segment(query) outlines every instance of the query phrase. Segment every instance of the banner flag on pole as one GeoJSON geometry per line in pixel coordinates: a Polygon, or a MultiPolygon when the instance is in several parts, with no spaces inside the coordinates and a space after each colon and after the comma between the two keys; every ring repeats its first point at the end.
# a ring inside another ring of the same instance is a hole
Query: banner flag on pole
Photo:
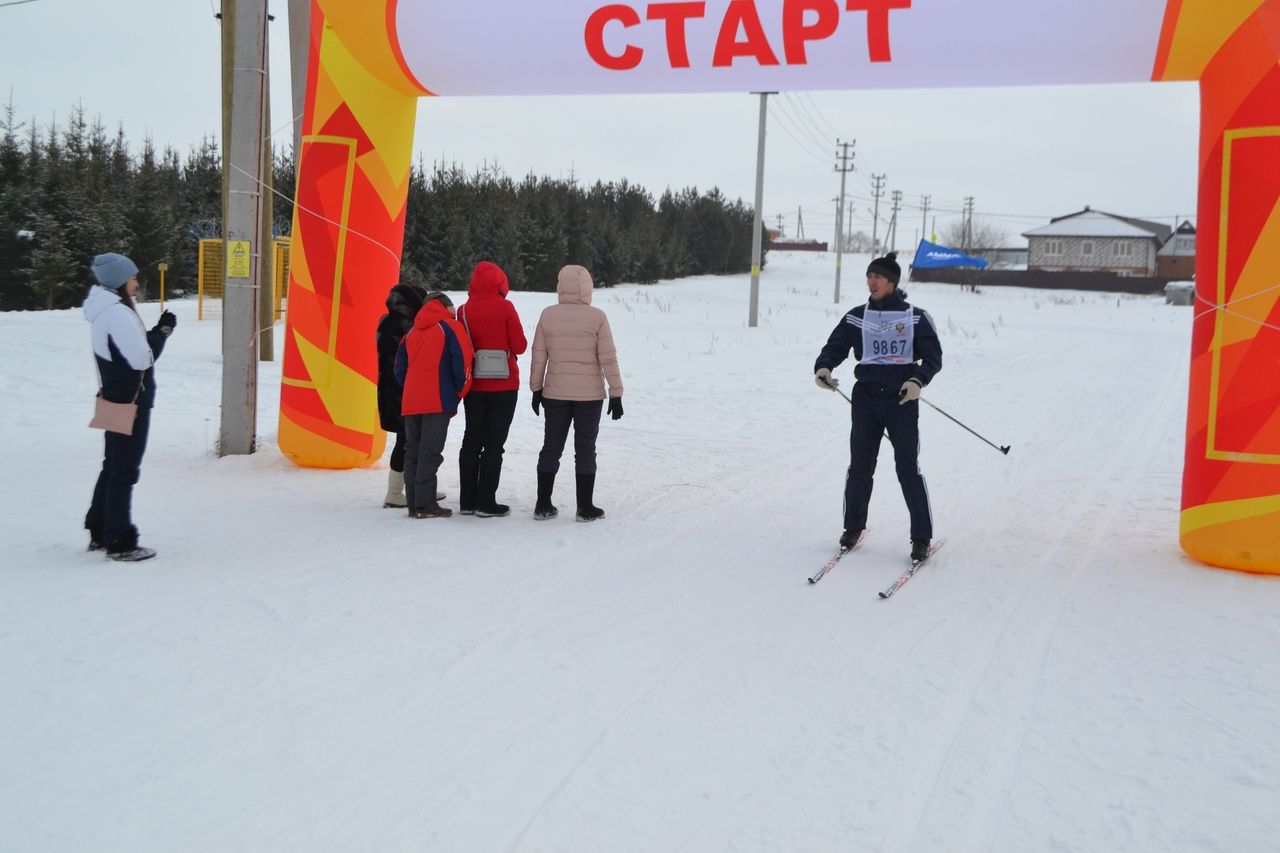
{"type": "Polygon", "coordinates": [[[981,269],[987,268],[988,263],[985,259],[965,254],[959,251],[921,239],[912,264],[915,268],[926,269],[960,267],[975,267],[981,269]]]}

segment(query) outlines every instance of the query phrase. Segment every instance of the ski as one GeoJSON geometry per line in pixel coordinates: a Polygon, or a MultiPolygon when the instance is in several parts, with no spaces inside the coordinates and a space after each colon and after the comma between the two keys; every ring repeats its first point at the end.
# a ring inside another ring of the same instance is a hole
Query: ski
{"type": "Polygon", "coordinates": [[[865,528],[861,533],[857,541],[850,548],[842,548],[836,552],[836,554],[829,559],[826,564],[813,575],[808,578],[809,584],[815,584],[831,570],[835,567],[838,562],[846,555],[860,546],[866,537],[867,533],[865,528]]]}
{"type": "Polygon", "coordinates": [[[908,569],[887,589],[879,593],[880,599],[888,599],[910,580],[919,569],[940,550],[945,543],[946,539],[940,539],[931,544],[928,555],[923,560],[913,561],[908,569]]]}

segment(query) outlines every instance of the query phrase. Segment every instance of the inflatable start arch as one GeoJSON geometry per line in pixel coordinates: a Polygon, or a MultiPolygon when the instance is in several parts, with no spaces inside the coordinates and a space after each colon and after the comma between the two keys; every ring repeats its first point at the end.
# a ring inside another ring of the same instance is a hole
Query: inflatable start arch
{"type": "Polygon", "coordinates": [[[416,104],[422,96],[661,92],[729,92],[1199,80],[1202,96],[1197,283],[1180,539],[1187,552],[1211,565],[1280,574],[1280,0],[771,0],[710,0],[694,2],[492,0],[486,3],[439,0],[314,0],[303,137],[299,161],[279,431],[280,449],[300,466],[347,468],[369,464],[381,456],[385,439],[376,417],[373,333],[387,288],[398,280],[416,104]],[[972,51],[975,42],[995,49],[972,51]]]}

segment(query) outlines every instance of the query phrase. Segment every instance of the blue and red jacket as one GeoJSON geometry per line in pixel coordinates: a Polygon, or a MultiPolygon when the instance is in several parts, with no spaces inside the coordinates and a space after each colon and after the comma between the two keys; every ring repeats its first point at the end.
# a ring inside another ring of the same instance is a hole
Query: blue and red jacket
{"type": "Polygon", "coordinates": [[[468,301],[459,308],[458,318],[464,325],[475,349],[500,349],[508,352],[509,377],[505,379],[474,378],[472,390],[478,392],[513,391],[519,389],[520,383],[516,357],[527,350],[528,343],[515,307],[506,297],[509,291],[508,277],[499,266],[489,261],[481,261],[473,271],[468,294],[468,301]]]}
{"type": "Polygon", "coordinates": [[[397,351],[394,368],[396,379],[403,385],[401,412],[403,416],[440,413],[455,415],[461,398],[470,390],[473,349],[462,326],[437,299],[426,303],[415,316],[413,328],[405,335],[397,351]]]}

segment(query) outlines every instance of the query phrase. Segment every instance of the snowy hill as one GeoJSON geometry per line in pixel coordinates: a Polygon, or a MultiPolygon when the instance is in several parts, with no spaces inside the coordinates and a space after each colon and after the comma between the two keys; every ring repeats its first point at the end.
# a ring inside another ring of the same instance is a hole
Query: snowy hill
{"type": "MultiPolygon", "coordinates": [[[[601,425],[598,524],[574,524],[571,476],[561,473],[558,520],[532,521],[541,425],[522,390],[499,495],[513,516],[416,521],[381,507],[387,466],[343,472],[296,469],[274,447],[279,364],[262,366],[258,454],[217,459],[220,324],[197,321],[194,301],[171,303],[181,320],[158,367],[159,394],[134,517],[158,559],[126,567],[86,552],[81,523],[100,458],[101,434],[86,428],[96,386],[86,324],[79,312],[0,314],[6,472],[0,524],[6,555],[0,574],[0,850],[1040,851],[1273,850],[1280,807],[1280,580],[1205,568],[1176,546],[1191,310],[1148,298],[996,288],[975,295],[941,283],[904,286],[940,327],[945,366],[924,396],[1013,452],[1004,457],[930,409],[921,409],[922,461],[944,550],[889,602],[877,598],[907,562],[907,517],[884,443],[866,544],[815,587],[804,581],[834,550],[848,449],[848,404],[812,383],[812,360],[843,312],[865,298],[861,257],[846,262],[842,304],[833,305],[830,255],[773,253],[762,279],[760,327],[746,328],[747,276],[696,279],[596,292],[613,325],[627,391],[625,418],[601,425]]],[[[453,422],[440,482],[455,507],[461,417],[453,422]]],[[[529,333],[552,294],[512,294],[529,333]]]]}

